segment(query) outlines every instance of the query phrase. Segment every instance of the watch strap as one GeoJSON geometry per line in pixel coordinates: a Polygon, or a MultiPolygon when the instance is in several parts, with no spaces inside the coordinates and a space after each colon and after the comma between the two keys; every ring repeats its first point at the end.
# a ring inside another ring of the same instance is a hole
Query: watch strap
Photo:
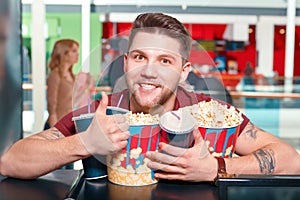
{"type": "Polygon", "coordinates": [[[220,157],[216,157],[218,164],[218,174],[227,174],[225,161],[224,158],[220,157]]]}

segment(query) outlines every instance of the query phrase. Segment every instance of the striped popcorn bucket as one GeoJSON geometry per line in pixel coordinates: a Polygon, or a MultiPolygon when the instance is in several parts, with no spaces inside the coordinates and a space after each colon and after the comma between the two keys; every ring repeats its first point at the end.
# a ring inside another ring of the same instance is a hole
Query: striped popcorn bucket
{"type": "Polygon", "coordinates": [[[136,186],[148,185],[153,184],[158,182],[154,177],[154,173],[151,169],[147,167],[148,160],[145,156],[146,151],[154,151],[158,150],[158,145],[160,141],[160,127],[157,123],[153,125],[142,125],[130,126],[129,131],[130,131],[130,135],[127,146],[121,151],[115,154],[108,156],[107,162],[108,172],[108,180],[119,185],[136,186]]]}
{"type": "Polygon", "coordinates": [[[225,158],[232,157],[233,153],[234,153],[235,147],[236,142],[240,128],[240,124],[238,126],[226,128],[214,128],[198,127],[198,129],[207,145],[210,152],[213,156],[217,157],[221,157],[225,158]]]}

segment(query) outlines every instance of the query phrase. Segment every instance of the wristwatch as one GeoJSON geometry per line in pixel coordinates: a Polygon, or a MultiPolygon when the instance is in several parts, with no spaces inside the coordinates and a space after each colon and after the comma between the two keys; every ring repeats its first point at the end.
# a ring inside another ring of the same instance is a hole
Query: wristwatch
{"type": "Polygon", "coordinates": [[[236,176],[235,174],[228,174],[226,170],[226,166],[224,158],[220,157],[214,157],[217,159],[218,165],[218,170],[217,175],[215,179],[216,181],[219,178],[232,178],[236,176]]]}
{"type": "Polygon", "coordinates": [[[215,186],[219,186],[219,179],[230,178],[234,178],[238,175],[234,174],[228,174],[226,170],[226,166],[224,158],[220,157],[215,157],[217,160],[218,166],[218,170],[217,175],[214,180],[213,182],[215,186]]]}
{"type": "Polygon", "coordinates": [[[224,158],[220,157],[216,157],[218,164],[218,170],[216,179],[217,178],[226,177],[227,173],[226,170],[226,166],[224,158]]]}

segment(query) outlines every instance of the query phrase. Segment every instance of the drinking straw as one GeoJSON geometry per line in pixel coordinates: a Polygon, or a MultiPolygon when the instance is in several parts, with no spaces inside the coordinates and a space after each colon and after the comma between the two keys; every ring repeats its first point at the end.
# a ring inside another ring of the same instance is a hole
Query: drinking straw
{"type": "Polygon", "coordinates": [[[90,95],[88,95],[88,113],[90,113],[90,95]]]}
{"type": "Polygon", "coordinates": [[[123,98],[123,94],[122,93],[116,107],[119,107],[123,98]]]}
{"type": "Polygon", "coordinates": [[[180,120],[180,116],[175,113],[176,112],[171,111],[171,115],[172,114],[179,120],[180,120]]]}

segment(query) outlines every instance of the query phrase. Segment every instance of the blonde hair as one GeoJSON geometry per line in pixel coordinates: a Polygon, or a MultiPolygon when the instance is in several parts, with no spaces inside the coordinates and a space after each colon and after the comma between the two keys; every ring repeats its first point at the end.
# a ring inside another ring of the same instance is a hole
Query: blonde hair
{"type": "MultiPolygon", "coordinates": [[[[57,41],[56,42],[53,49],[53,50],[51,54],[50,60],[48,64],[48,66],[50,69],[51,70],[58,68],[60,76],[62,76],[62,70],[61,66],[63,66],[64,62],[64,58],[69,52],[75,43],[79,48],[79,44],[77,41],[70,39],[62,39],[57,41]]],[[[69,68],[69,71],[72,76],[73,79],[75,79],[75,77],[72,71],[72,68],[69,68]]]]}

